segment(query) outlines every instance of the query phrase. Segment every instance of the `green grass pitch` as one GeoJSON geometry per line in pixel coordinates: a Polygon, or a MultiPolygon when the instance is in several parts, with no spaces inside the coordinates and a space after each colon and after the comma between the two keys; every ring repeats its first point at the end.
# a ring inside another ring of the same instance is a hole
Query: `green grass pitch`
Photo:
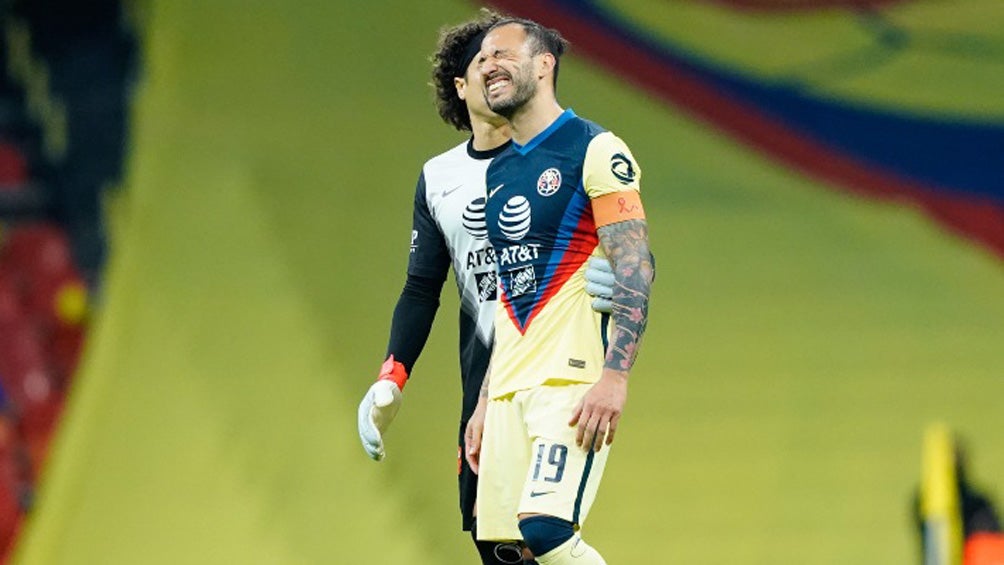
{"type": "MultiPolygon", "coordinates": [[[[23,565],[229,563],[474,563],[477,557],[459,528],[454,479],[459,386],[456,352],[457,302],[448,283],[436,330],[414,373],[382,464],[367,460],[356,440],[355,407],[382,360],[391,310],[404,279],[414,183],[423,160],[463,139],[438,120],[431,102],[427,63],[439,26],[473,16],[476,8],[464,2],[261,2],[174,0],[148,4],[145,69],[134,112],[133,145],[125,191],[112,203],[114,247],[103,308],[38,505],[15,562],[23,565]]],[[[611,563],[900,564],[917,562],[908,502],[920,475],[921,430],[932,419],[945,419],[971,440],[977,481],[1004,470],[1002,347],[1004,332],[1004,268],[989,253],[945,234],[911,209],[857,200],[771,162],[573,56],[563,65],[560,101],[626,139],[644,170],[643,189],[658,266],[650,323],[610,465],[585,533],[611,563]]]]}

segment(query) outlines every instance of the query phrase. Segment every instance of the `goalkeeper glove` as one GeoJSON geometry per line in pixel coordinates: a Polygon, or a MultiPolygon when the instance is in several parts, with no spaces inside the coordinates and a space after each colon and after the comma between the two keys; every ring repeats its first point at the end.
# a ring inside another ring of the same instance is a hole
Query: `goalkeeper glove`
{"type": "Polygon", "coordinates": [[[395,361],[392,354],[382,365],[378,379],[369,389],[360,403],[358,411],[358,430],[363,447],[371,459],[378,461],[383,459],[385,455],[382,437],[397,413],[402,401],[402,391],[408,375],[403,364],[395,361]]]}
{"type": "Polygon", "coordinates": [[[615,283],[615,279],[610,262],[606,259],[601,257],[591,257],[589,261],[585,273],[586,285],[585,289],[588,294],[595,297],[592,303],[592,307],[596,312],[607,313],[612,312],[612,297],[615,283]]]}

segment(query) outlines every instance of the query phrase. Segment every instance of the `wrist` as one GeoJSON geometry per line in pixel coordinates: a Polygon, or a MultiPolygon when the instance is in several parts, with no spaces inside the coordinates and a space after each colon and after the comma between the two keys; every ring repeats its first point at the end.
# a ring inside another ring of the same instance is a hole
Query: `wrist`
{"type": "Polygon", "coordinates": [[[394,382],[397,386],[399,390],[403,391],[404,386],[408,378],[408,374],[403,364],[394,360],[394,356],[391,354],[381,367],[377,381],[386,380],[394,382]]]}
{"type": "Polygon", "coordinates": [[[618,383],[624,384],[628,383],[629,371],[604,367],[604,368],[601,374],[601,379],[611,380],[618,383]]]}

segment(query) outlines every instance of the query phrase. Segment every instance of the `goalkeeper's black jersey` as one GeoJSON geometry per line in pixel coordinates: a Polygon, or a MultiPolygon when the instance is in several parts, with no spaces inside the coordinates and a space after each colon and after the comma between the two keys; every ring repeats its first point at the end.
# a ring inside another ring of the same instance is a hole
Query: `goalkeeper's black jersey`
{"type": "MultiPolygon", "coordinates": [[[[413,308],[410,316],[401,311],[395,313],[390,350],[410,370],[428,335],[438,300],[440,286],[452,264],[461,304],[459,316],[460,339],[459,346],[463,399],[462,419],[466,420],[475,408],[493,344],[493,325],[498,289],[494,250],[488,242],[484,211],[486,197],[485,172],[492,159],[507,147],[509,143],[490,151],[475,151],[469,140],[429,160],[424,166],[417,185],[408,269],[409,281],[401,300],[405,301],[410,287],[420,286],[417,295],[425,294],[425,308],[413,308]],[[395,333],[398,342],[409,341],[412,347],[395,347],[395,333]],[[414,310],[423,310],[432,314],[415,316],[414,310]],[[403,348],[410,352],[401,358],[403,348]]],[[[399,301],[398,310],[406,310],[399,301]]]]}

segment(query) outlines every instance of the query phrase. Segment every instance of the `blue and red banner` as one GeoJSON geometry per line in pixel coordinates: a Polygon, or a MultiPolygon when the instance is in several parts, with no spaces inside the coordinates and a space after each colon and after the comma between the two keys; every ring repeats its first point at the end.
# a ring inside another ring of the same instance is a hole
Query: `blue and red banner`
{"type": "MultiPolygon", "coordinates": [[[[716,61],[669,35],[639,23],[610,4],[593,0],[546,0],[530,3],[513,0],[493,0],[497,8],[558,29],[572,42],[574,50],[667,102],[685,110],[777,160],[805,174],[857,194],[917,206],[941,224],[985,246],[1004,258],[1004,120],[1001,113],[984,117],[894,107],[820,93],[803,82],[777,79],[716,61]]],[[[732,9],[739,18],[755,10],[760,17],[782,17],[814,10],[848,10],[849,15],[881,26],[881,10],[907,2],[900,0],[708,0],[705,4],[732,9]]],[[[978,52],[982,46],[965,39],[943,42],[959,58],[978,52]]],[[[877,31],[877,42],[909,42],[910,38],[892,28],[877,31]]],[[[916,88],[923,88],[928,77],[919,76],[916,88]]]]}

